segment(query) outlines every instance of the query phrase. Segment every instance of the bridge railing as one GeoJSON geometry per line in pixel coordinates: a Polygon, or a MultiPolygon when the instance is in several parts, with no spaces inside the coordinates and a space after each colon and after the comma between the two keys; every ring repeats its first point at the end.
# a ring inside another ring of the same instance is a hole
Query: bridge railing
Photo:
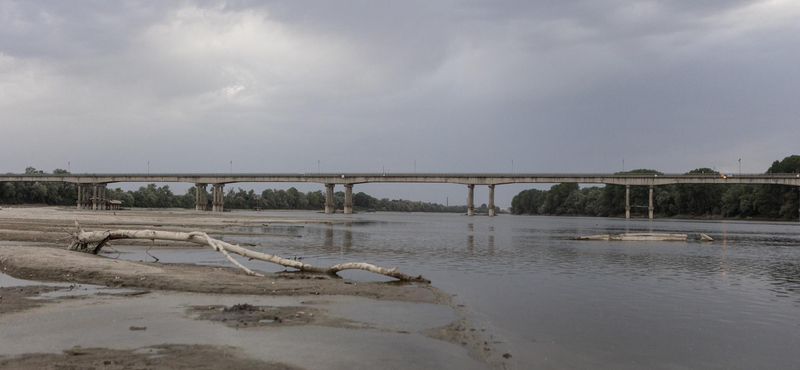
{"type": "Polygon", "coordinates": [[[9,177],[139,177],[339,177],[343,176],[348,177],[518,177],[637,177],[718,177],[722,176],[737,177],[796,177],[799,173],[722,173],[716,174],[712,173],[706,174],[699,173],[695,174],[675,173],[651,174],[641,173],[637,174],[623,173],[379,173],[355,173],[341,172],[335,173],[328,172],[324,173],[65,173],[61,174],[43,173],[28,174],[22,173],[12,173],[0,174],[0,178],[9,177]]]}
{"type": "Polygon", "coordinates": [[[658,177],[683,178],[692,178],[703,177],[712,178],[724,176],[730,177],[773,178],[790,178],[800,176],[798,173],[722,173],[718,174],[712,173],[707,174],[699,173],[692,174],[678,173],[651,174],[641,173],[634,174],[628,173],[379,173],[355,173],[341,172],[337,173],[327,172],[325,173],[66,173],[58,174],[46,173],[22,174],[12,173],[0,174],[0,179],[16,177],[63,177],[67,178],[84,177],[224,177],[254,178],[259,177],[394,177],[444,177],[477,178],[497,177],[510,178],[543,177],[606,177],[629,178],[658,177]]]}

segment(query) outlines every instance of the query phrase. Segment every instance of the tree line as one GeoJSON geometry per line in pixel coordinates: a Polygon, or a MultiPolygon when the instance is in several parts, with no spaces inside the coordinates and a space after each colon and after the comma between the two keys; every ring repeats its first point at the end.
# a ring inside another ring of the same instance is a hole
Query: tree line
{"type": "MultiPolygon", "coordinates": [[[[669,217],[704,217],[794,219],[798,219],[798,203],[800,196],[797,186],[773,185],[761,185],[687,184],[658,185],[654,189],[654,205],[656,214],[669,217]]],[[[525,189],[513,198],[511,210],[512,214],[555,215],[575,215],[613,217],[625,215],[625,186],[619,185],[579,188],[578,184],[570,183],[563,183],[552,186],[550,190],[525,189]]],[[[647,207],[649,203],[649,186],[631,186],[630,191],[631,213],[647,214],[647,207]]],[[[800,173],[800,156],[793,155],[772,163],[766,173],[800,173]]],[[[701,173],[720,174],[710,168],[699,168],[688,172],[688,174],[701,173]]],[[[661,174],[656,170],[641,169],[618,174],[632,173],[661,174]]]]}
{"type": "MultiPolygon", "coordinates": [[[[287,190],[279,189],[267,189],[258,194],[253,190],[235,189],[231,188],[224,195],[225,209],[250,209],[257,208],[275,210],[323,210],[325,205],[325,195],[322,190],[303,193],[293,187],[287,190]]],[[[0,182],[0,204],[41,204],[67,206],[75,206],[77,201],[77,185],[72,183],[44,182],[0,182]]],[[[191,187],[183,194],[174,194],[168,185],[158,186],[154,184],[149,184],[136,190],[125,191],[119,188],[107,188],[107,198],[122,201],[122,207],[163,208],[195,208],[196,187],[191,187]]],[[[372,210],[377,211],[406,212],[438,212],[467,213],[466,205],[447,206],[435,203],[398,199],[376,198],[362,192],[353,195],[354,209],[362,211],[372,210]]],[[[345,195],[344,191],[334,192],[334,202],[337,209],[343,209],[345,195]]],[[[488,213],[488,207],[484,204],[476,208],[477,213],[488,213]]],[[[29,174],[45,172],[28,166],[25,172],[29,174]]],[[[57,169],[52,172],[58,174],[69,173],[65,170],[57,169]]],[[[207,209],[211,209],[211,197],[209,192],[207,209]]],[[[499,213],[499,207],[494,208],[499,213]]]]}

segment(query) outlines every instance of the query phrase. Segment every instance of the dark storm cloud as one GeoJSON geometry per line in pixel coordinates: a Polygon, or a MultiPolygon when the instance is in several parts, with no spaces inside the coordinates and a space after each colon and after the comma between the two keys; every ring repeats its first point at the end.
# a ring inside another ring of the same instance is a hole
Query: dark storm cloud
{"type": "MultiPolygon", "coordinates": [[[[772,161],[796,152],[800,49],[800,3],[785,0],[749,1],[592,1],[297,2],[293,1],[59,2],[0,1],[0,113],[3,171],[19,171],[30,165],[45,169],[64,168],[69,160],[75,171],[140,171],[148,160],[158,172],[225,171],[233,159],[237,171],[315,171],[317,159],[329,171],[411,171],[416,159],[419,171],[508,172],[513,159],[516,171],[607,172],[620,170],[623,157],[627,168],[651,168],[677,173],[704,166],[731,172],[742,157],[745,171],[764,171],[772,161]]],[[[464,190],[454,186],[426,187],[401,185],[369,188],[377,196],[441,201],[447,196],[462,201],[464,190]]],[[[498,203],[505,206],[521,186],[498,189],[498,203]]]]}

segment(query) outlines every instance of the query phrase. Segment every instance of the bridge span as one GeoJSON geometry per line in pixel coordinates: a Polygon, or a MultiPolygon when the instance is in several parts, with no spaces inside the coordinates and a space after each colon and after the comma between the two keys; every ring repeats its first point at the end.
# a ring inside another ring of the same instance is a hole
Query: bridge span
{"type": "Polygon", "coordinates": [[[673,184],[763,184],[800,186],[800,174],[794,173],[772,174],[768,173],[756,174],[566,174],[464,173],[253,173],[193,173],[189,174],[171,173],[148,174],[134,173],[48,174],[44,173],[26,174],[0,174],[0,182],[61,182],[76,183],[78,187],[77,209],[107,210],[106,186],[111,183],[132,182],[176,182],[191,183],[196,186],[196,210],[205,211],[207,203],[207,186],[212,185],[212,211],[221,212],[224,208],[224,185],[243,182],[308,182],[324,184],[326,188],[325,213],[334,213],[333,193],[335,185],[343,185],[345,189],[344,213],[353,213],[353,185],[368,183],[449,183],[466,185],[468,189],[467,206],[469,216],[474,215],[474,186],[489,186],[489,215],[494,216],[494,190],[497,185],[521,183],[569,183],[626,185],[626,218],[630,218],[630,186],[649,186],[649,218],[654,218],[653,193],[654,186],[673,184]]]}

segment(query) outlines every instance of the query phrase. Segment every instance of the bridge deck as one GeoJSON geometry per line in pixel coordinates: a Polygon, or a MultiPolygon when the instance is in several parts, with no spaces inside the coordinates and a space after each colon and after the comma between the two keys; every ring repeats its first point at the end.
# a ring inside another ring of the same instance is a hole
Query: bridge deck
{"type": "Polygon", "coordinates": [[[222,184],[244,182],[309,182],[327,184],[394,183],[452,183],[470,185],[498,185],[516,183],[571,183],[633,185],[700,184],[775,184],[800,186],[800,174],[793,173],[785,174],[568,174],[564,173],[530,174],[488,173],[305,173],[191,173],[184,174],[170,173],[149,174],[127,173],[54,174],[6,174],[0,175],[0,182],[59,182],[82,183],[155,182],[176,182],[214,184],[222,184]]]}

